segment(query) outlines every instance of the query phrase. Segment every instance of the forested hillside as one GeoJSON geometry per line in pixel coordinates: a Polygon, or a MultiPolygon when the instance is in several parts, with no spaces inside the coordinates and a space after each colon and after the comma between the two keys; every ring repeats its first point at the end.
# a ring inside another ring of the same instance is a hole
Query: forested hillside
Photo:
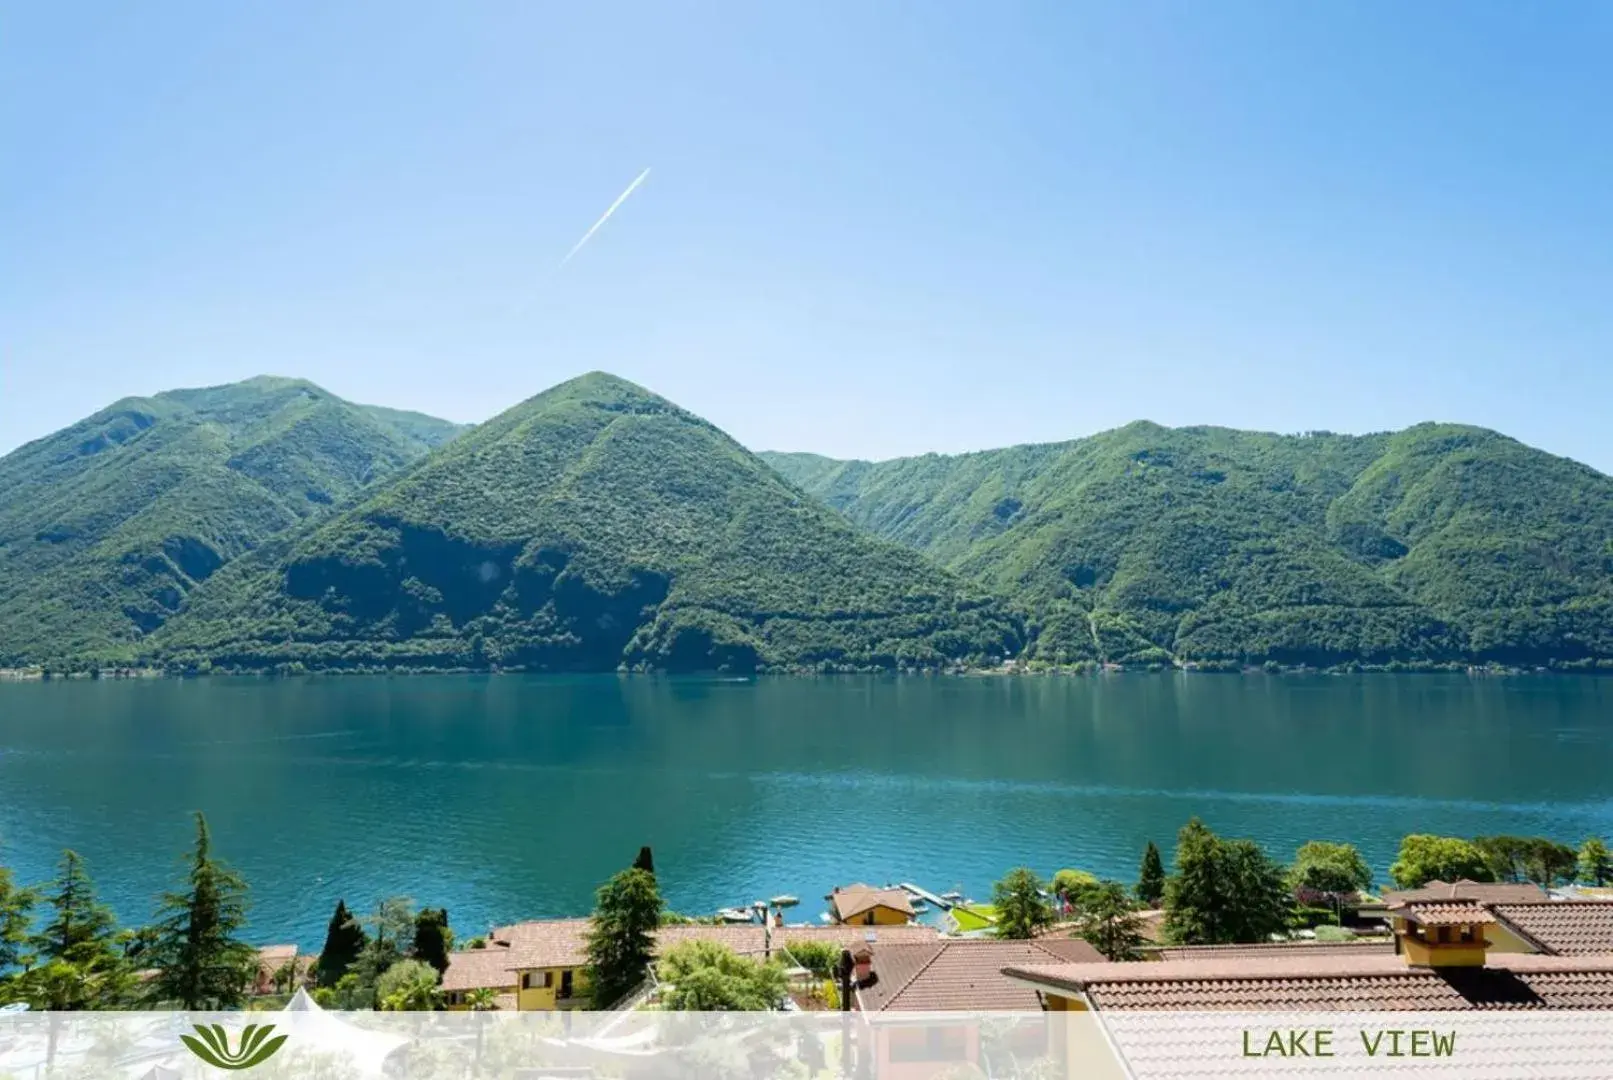
{"type": "Polygon", "coordinates": [[[1268,662],[1325,666],[1469,662],[1580,667],[1613,660],[1613,479],[1477,427],[1425,424],[1395,434],[1282,436],[1211,428],[1169,429],[1138,423],[1086,439],[954,456],[934,455],[876,463],[835,461],[808,454],[763,454],[780,472],[876,534],[910,545],[1019,604],[1030,619],[1028,657],[1055,662],[1194,662],[1212,666],[1268,662]]]}
{"type": "Polygon", "coordinates": [[[979,587],[968,588],[908,548],[870,537],[799,491],[712,425],[629,382],[595,373],[553,388],[474,429],[331,520],[219,573],[157,640],[164,658],[193,669],[498,667],[531,670],[612,670],[620,666],[675,670],[934,667],[1014,655],[1021,645],[1018,627],[979,587]]]}
{"type": "Polygon", "coordinates": [[[410,464],[457,433],[457,426],[428,417],[354,405],[301,380],[260,378],[233,385],[124,399],[78,423],[0,458],[0,667],[65,659],[117,663],[141,653],[145,637],[181,609],[192,590],[221,567],[270,538],[321,517],[366,486],[410,464]]]}

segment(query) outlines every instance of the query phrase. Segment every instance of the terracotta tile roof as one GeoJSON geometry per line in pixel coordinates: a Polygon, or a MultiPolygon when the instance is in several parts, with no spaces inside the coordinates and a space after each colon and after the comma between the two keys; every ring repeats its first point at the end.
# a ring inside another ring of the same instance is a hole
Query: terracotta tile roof
{"type": "Polygon", "coordinates": [[[864,1012],[982,1010],[1007,1011],[1037,1011],[1042,1007],[1036,989],[1006,979],[1001,970],[1011,965],[1056,962],[1076,963],[1101,961],[1101,955],[1084,941],[1068,939],[1035,939],[1027,941],[1005,941],[990,939],[944,939],[926,944],[874,945],[871,967],[874,983],[858,991],[858,1006],[864,1012]]]}
{"type": "MultiPolygon", "coordinates": [[[[586,963],[586,943],[592,920],[586,919],[534,920],[493,929],[490,940],[502,944],[510,969],[580,967],[586,963]]],[[[772,939],[775,948],[796,940],[830,941],[845,946],[863,943],[870,932],[878,943],[905,943],[933,941],[940,935],[934,928],[914,925],[875,927],[843,926],[773,928],[772,939]]],[[[656,933],[658,950],[692,940],[716,941],[743,955],[761,955],[766,949],[765,929],[759,924],[716,925],[693,924],[662,927],[656,933]]],[[[496,943],[489,949],[501,949],[496,943]]]]}
{"type": "Polygon", "coordinates": [[[591,925],[590,918],[530,921],[494,928],[490,940],[507,946],[512,968],[554,968],[579,966],[586,962],[586,941],[591,925]]]}
{"type": "Polygon", "coordinates": [[[1432,881],[1417,889],[1384,892],[1382,899],[1386,905],[1392,906],[1398,903],[1445,900],[1466,900],[1481,903],[1499,903],[1539,901],[1547,898],[1546,892],[1538,886],[1530,883],[1482,883],[1463,878],[1455,882],[1432,881]]]}
{"type": "Polygon", "coordinates": [[[879,889],[859,883],[834,890],[828,899],[838,918],[844,921],[881,906],[895,910],[910,917],[914,914],[909,895],[903,889],[879,889]]]}
{"type": "Polygon", "coordinates": [[[1398,903],[1389,908],[1391,913],[1412,923],[1422,926],[1455,926],[1493,923],[1497,921],[1489,909],[1476,903],[1418,901],[1398,903]]]}
{"type": "Polygon", "coordinates": [[[1493,904],[1490,908],[1502,923],[1546,953],[1567,956],[1613,954],[1613,902],[1601,900],[1569,900],[1519,904],[1493,904]]]}
{"type": "Polygon", "coordinates": [[[458,951],[448,954],[449,965],[443,976],[441,986],[444,991],[465,991],[484,988],[497,989],[513,988],[517,983],[517,977],[510,965],[511,961],[510,948],[491,944],[487,948],[458,951]]]}
{"type": "Polygon", "coordinates": [[[1254,958],[1292,955],[1314,957],[1333,955],[1395,955],[1396,949],[1393,939],[1381,939],[1338,942],[1319,942],[1315,941],[1220,945],[1184,946],[1167,946],[1154,951],[1154,958],[1169,961],[1179,960],[1237,958],[1254,958]]]}
{"type": "Polygon", "coordinates": [[[1485,967],[1433,969],[1408,966],[1402,957],[1381,955],[1205,960],[1011,967],[1003,974],[1035,984],[1085,994],[1101,1010],[1159,1010],[1184,1011],[1258,1010],[1375,1011],[1496,1009],[1613,1009],[1613,956],[1575,957],[1504,954],[1489,957],[1485,967]]]}

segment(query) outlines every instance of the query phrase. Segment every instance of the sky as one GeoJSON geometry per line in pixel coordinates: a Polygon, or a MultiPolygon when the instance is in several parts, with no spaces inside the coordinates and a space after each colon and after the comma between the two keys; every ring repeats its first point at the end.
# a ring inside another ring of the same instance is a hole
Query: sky
{"type": "Polygon", "coordinates": [[[334,2],[106,4],[65,1],[9,7],[0,41],[0,453],[128,396],[270,374],[306,377],[347,398],[478,422],[566,378],[600,368],[639,382],[720,425],[747,446],[873,458],[1070,438],[1140,420],[1280,430],[1377,431],[1431,419],[1482,424],[1613,473],[1613,5],[1593,2],[1121,3],[742,3],[334,2]],[[645,167],[653,172],[563,267],[564,255],[645,167]]]}

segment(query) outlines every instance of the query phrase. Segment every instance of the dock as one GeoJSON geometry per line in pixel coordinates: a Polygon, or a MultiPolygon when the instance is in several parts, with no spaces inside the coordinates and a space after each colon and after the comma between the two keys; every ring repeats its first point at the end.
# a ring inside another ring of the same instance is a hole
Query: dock
{"type": "Polygon", "coordinates": [[[952,902],[946,900],[939,896],[912,883],[902,882],[899,887],[913,896],[941,910],[950,910],[953,906],[952,902]]]}

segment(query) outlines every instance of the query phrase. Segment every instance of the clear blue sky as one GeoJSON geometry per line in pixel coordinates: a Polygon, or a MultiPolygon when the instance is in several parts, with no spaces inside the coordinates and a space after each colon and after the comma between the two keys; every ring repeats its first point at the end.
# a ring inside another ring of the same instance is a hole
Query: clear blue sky
{"type": "Polygon", "coordinates": [[[271,373],[306,376],[345,396],[475,422],[570,375],[602,368],[641,382],[709,418],[750,446],[871,457],[1068,438],[1140,419],[1287,430],[1377,431],[1431,418],[1484,424],[1613,472],[1613,6],[1603,3],[983,3],[611,3],[108,3],[11,4],[0,39],[0,451],[58,428],[121,396],[271,373]],[[654,173],[563,272],[555,264],[644,166],[654,173]]]}

